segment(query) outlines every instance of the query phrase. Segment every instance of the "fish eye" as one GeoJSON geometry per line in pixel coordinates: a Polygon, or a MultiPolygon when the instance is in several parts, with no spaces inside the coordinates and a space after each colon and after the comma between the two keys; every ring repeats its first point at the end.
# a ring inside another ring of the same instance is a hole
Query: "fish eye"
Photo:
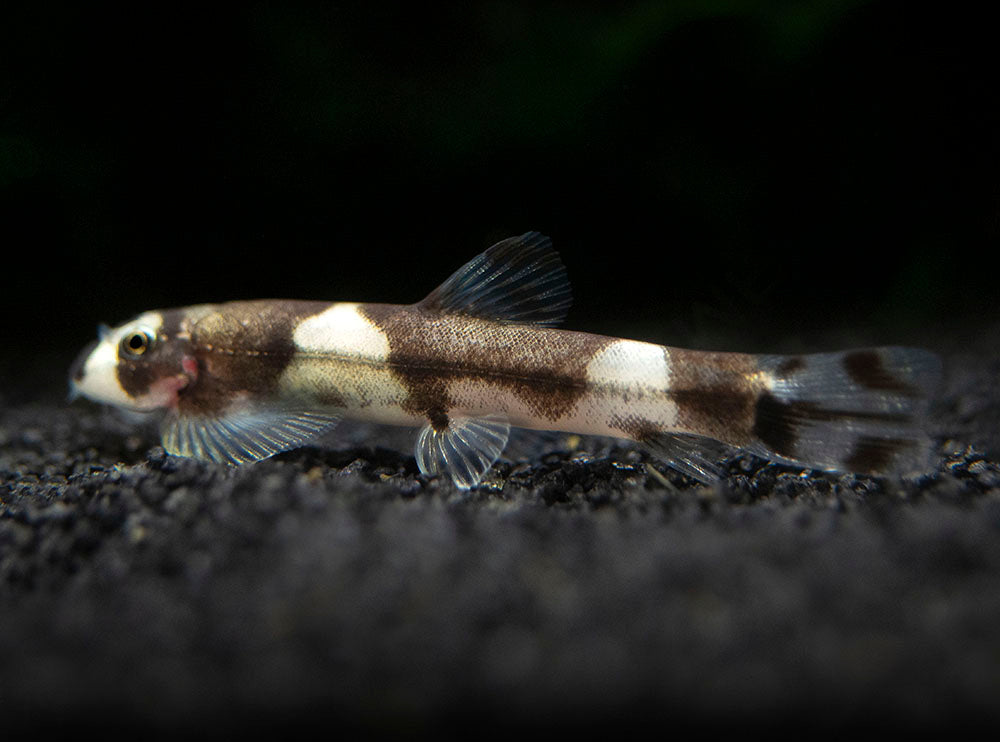
{"type": "Polygon", "coordinates": [[[140,329],[125,335],[122,339],[121,343],[121,347],[125,354],[135,357],[142,355],[152,346],[153,340],[153,336],[148,330],[140,329]]]}

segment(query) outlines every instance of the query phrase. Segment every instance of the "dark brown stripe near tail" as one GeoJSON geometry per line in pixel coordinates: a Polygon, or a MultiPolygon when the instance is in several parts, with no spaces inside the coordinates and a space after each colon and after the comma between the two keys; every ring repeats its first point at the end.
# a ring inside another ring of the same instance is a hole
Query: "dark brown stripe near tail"
{"type": "Polygon", "coordinates": [[[866,473],[876,473],[890,470],[893,460],[908,451],[912,451],[917,445],[917,441],[899,438],[880,438],[869,436],[862,436],[857,441],[852,452],[844,461],[846,468],[851,471],[866,473]]]}
{"type": "Polygon", "coordinates": [[[868,390],[893,392],[909,396],[919,396],[920,389],[895,372],[887,368],[882,355],[876,348],[844,353],[843,365],[849,376],[855,383],[868,390]]]}
{"type": "MultiPolygon", "coordinates": [[[[794,459],[798,457],[797,441],[803,427],[814,423],[842,423],[846,425],[855,422],[884,423],[894,425],[906,425],[912,422],[911,415],[874,411],[854,411],[823,408],[813,402],[799,401],[784,402],[768,391],[759,395],[755,410],[753,434],[770,449],[783,457],[794,459]]],[[[860,452],[851,459],[874,461],[874,456],[860,452]]],[[[858,442],[880,440],[872,437],[862,438],[858,442]]]]}
{"type": "Polygon", "coordinates": [[[734,445],[745,445],[751,441],[751,429],[754,419],[754,406],[761,384],[753,378],[757,370],[756,357],[747,354],[699,351],[670,348],[665,350],[668,367],[672,370],[668,396],[677,406],[678,423],[681,428],[734,445]]]}
{"type": "Polygon", "coordinates": [[[934,354],[919,349],[887,347],[797,356],[761,356],[758,365],[769,379],[766,390],[761,392],[754,406],[751,450],[768,457],[813,468],[873,474],[910,473],[928,470],[931,442],[924,425],[928,402],[940,378],[940,362],[934,354]]]}

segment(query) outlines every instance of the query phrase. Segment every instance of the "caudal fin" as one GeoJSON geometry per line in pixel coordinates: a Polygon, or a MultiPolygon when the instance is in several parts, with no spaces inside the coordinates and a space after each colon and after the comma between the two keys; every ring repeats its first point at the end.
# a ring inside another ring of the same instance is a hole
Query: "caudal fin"
{"type": "Polygon", "coordinates": [[[925,350],[897,347],[885,347],[795,356],[760,356],[759,369],[767,373],[766,387],[757,400],[752,432],[756,440],[748,450],[771,459],[817,469],[838,470],[877,475],[917,473],[930,469],[931,440],[926,428],[927,407],[941,376],[940,358],[925,350]]]}

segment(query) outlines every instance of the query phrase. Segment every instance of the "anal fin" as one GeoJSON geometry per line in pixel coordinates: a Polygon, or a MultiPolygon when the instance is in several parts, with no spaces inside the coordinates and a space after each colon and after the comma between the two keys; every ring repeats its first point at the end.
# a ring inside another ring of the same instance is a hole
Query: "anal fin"
{"type": "Polygon", "coordinates": [[[490,415],[483,417],[450,417],[445,428],[437,429],[429,423],[422,428],[417,439],[415,454],[419,470],[426,475],[437,475],[447,472],[456,486],[463,489],[474,487],[497,460],[505,448],[510,432],[510,425],[504,416],[490,415]]]}
{"type": "Polygon", "coordinates": [[[661,433],[642,440],[644,444],[655,456],[663,459],[671,468],[703,484],[711,484],[725,476],[725,471],[720,462],[734,451],[731,447],[714,439],[696,435],[676,433],[661,433]]]}

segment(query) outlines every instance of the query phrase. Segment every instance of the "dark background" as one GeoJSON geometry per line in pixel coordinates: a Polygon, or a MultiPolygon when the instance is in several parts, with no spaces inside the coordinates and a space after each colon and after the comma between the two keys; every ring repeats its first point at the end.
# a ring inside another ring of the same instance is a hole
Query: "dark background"
{"type": "Polygon", "coordinates": [[[303,726],[313,716],[338,733],[346,721],[392,731],[441,721],[478,729],[521,722],[612,731],[653,719],[659,729],[769,726],[773,731],[900,727],[924,733],[997,722],[1000,644],[1000,340],[993,261],[1000,225],[997,29],[980,5],[862,2],[694,0],[687,3],[464,3],[455,9],[275,2],[202,9],[95,10],[84,3],[0,5],[0,231],[4,349],[0,356],[0,710],[4,730],[58,723],[73,727],[196,730],[303,726]],[[412,431],[338,427],[333,440],[231,471],[163,455],[154,433],[92,405],[63,403],[67,367],[99,321],[118,322],[148,308],[234,298],[289,297],[413,302],[492,241],[535,228],[550,235],[566,261],[577,299],[567,326],[685,346],[762,351],[824,350],[838,345],[909,342],[941,350],[950,374],[935,435],[943,440],[936,470],[925,477],[887,480],[798,470],[737,456],[714,487],[695,487],[633,448],[598,440],[538,442],[525,463],[500,462],[487,487],[465,493],[416,473],[412,431]],[[986,456],[964,443],[986,441],[986,456]]]}
{"type": "Polygon", "coordinates": [[[18,399],[61,393],[67,366],[101,321],[118,323],[146,309],[236,298],[284,297],[409,302],[420,298],[465,260],[500,238],[534,229],[550,235],[568,267],[576,298],[567,326],[675,344],[746,350],[819,350],[843,335],[858,343],[935,342],[937,327],[974,339],[983,321],[992,321],[995,277],[990,265],[1000,232],[1000,146],[995,27],[970,6],[859,1],[730,3],[706,1],[689,3],[565,4],[467,3],[444,10],[417,4],[254,3],[179,13],[172,7],[99,10],[78,2],[4,11],[0,29],[0,237],[5,245],[3,390],[18,399]]]}

